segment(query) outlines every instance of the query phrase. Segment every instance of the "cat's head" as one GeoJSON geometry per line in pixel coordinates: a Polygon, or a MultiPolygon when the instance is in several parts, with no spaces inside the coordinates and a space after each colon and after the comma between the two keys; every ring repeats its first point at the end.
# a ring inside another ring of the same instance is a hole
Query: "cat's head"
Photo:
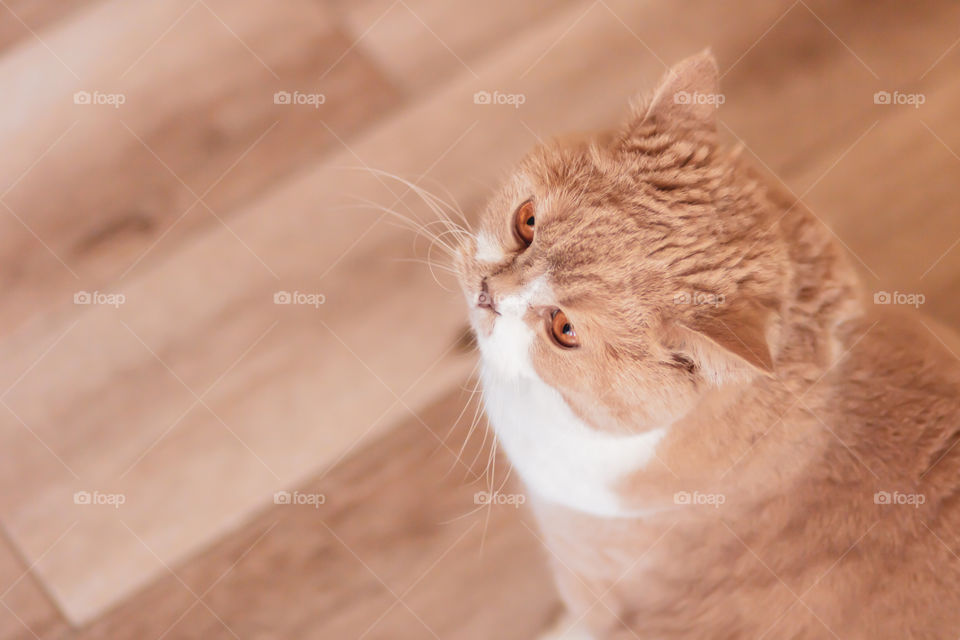
{"type": "Polygon", "coordinates": [[[718,73],[713,57],[706,51],[671,68],[656,89],[636,103],[620,131],[573,141],[558,141],[531,151],[486,207],[475,233],[463,243],[455,262],[486,371],[504,381],[534,375],[561,393],[572,409],[595,428],[645,430],[674,420],[689,410],[706,390],[772,373],[774,367],[778,312],[789,271],[784,244],[766,206],[763,190],[738,167],[734,156],[717,146],[718,73]]]}

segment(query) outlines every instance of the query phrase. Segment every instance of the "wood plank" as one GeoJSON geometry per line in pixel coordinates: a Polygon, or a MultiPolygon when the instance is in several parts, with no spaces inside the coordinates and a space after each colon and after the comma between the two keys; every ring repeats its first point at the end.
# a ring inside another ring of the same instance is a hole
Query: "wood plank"
{"type": "Polygon", "coordinates": [[[0,539],[0,640],[41,637],[65,628],[65,622],[50,600],[43,592],[36,578],[15,551],[5,539],[0,539]]]}
{"type": "Polygon", "coordinates": [[[960,217],[954,214],[960,190],[955,179],[960,155],[960,132],[951,115],[960,101],[952,82],[960,63],[953,26],[960,20],[960,7],[951,3],[923,2],[923,19],[895,2],[872,3],[856,9],[823,2],[795,7],[725,78],[725,94],[729,99],[721,113],[730,133],[741,136],[749,149],[812,209],[846,244],[868,290],[925,294],[925,310],[955,327],[960,323],[960,303],[952,294],[960,277],[960,256],[952,245],[960,239],[960,217]],[[920,106],[874,104],[876,91],[923,96],[920,106]],[[784,72],[793,60],[803,60],[805,72],[797,74],[784,72]]]}
{"type": "Polygon", "coordinates": [[[0,21],[0,51],[38,37],[40,32],[53,23],[64,19],[82,7],[89,4],[95,0],[61,0],[57,2],[50,2],[43,0],[6,0],[0,7],[0,14],[5,14],[0,21]]]}
{"type": "Polygon", "coordinates": [[[498,1],[492,3],[450,2],[436,2],[432,0],[413,0],[397,3],[392,0],[365,0],[358,2],[329,0],[343,20],[358,46],[370,54],[397,84],[414,94],[427,90],[441,80],[463,72],[474,74],[474,67],[482,64],[483,59],[535,24],[549,20],[550,16],[576,5],[587,7],[588,3],[573,0],[512,2],[498,1]]]}
{"type": "Polygon", "coordinates": [[[347,137],[397,103],[401,96],[351,42],[331,17],[311,0],[297,0],[266,10],[259,0],[195,2],[183,0],[136,4],[116,0],[98,3],[44,32],[42,41],[32,41],[0,58],[0,84],[9,88],[11,98],[0,105],[0,139],[6,151],[0,162],[0,192],[7,208],[0,206],[0,288],[8,301],[0,311],[0,327],[8,331],[35,313],[63,310],[77,290],[96,291],[163,256],[195,230],[222,224],[237,205],[340,144],[325,126],[347,137]],[[276,92],[331,95],[322,105],[274,104],[276,92]],[[126,101],[119,106],[73,103],[77,90],[95,95],[119,95],[126,101]],[[337,66],[319,83],[316,72],[337,60],[337,66]],[[364,100],[342,99],[360,93],[364,100]]]}
{"type": "MultiPolygon", "coordinates": [[[[534,636],[557,611],[556,597],[527,512],[505,504],[477,510],[472,497],[486,482],[464,478],[467,470],[426,431],[427,427],[459,448],[473,416],[473,406],[460,416],[469,395],[457,390],[421,413],[425,426],[412,418],[327,474],[299,485],[303,494],[324,493],[327,501],[316,509],[307,505],[275,505],[203,554],[173,569],[197,596],[206,592],[201,605],[175,576],[168,575],[72,638],[154,638],[169,630],[168,638],[232,638],[226,627],[239,637],[304,638],[418,638],[434,637],[526,639],[534,636]]],[[[487,451],[479,431],[469,441],[462,460],[477,474],[483,474],[487,451]]],[[[495,482],[505,480],[501,465],[495,482]]],[[[516,491],[508,480],[504,494],[516,491]]]]}
{"type": "MultiPolygon", "coordinates": [[[[921,82],[921,76],[956,42],[956,24],[960,17],[960,6],[935,0],[918,3],[915,12],[892,0],[852,5],[822,1],[797,4],[760,33],[754,46],[747,51],[721,50],[719,54],[725,103],[719,113],[730,137],[741,137],[752,152],[799,194],[809,188],[876,121],[893,115],[890,109],[879,109],[873,102],[874,93],[881,90],[906,92],[921,82]]],[[[956,69],[956,58],[943,60],[931,73],[956,69]]]]}
{"type": "MultiPolygon", "coordinates": [[[[960,217],[956,213],[960,189],[956,178],[960,173],[960,128],[953,117],[960,102],[960,91],[953,80],[960,58],[955,56],[938,72],[909,90],[923,95],[926,101],[921,107],[877,105],[875,111],[881,122],[843,158],[842,163],[823,177],[806,199],[815,213],[843,240],[858,266],[868,290],[919,294],[925,298],[920,307],[955,328],[960,324],[960,302],[954,294],[960,281],[960,217]]],[[[811,170],[801,180],[813,181],[821,177],[811,170]]]]}

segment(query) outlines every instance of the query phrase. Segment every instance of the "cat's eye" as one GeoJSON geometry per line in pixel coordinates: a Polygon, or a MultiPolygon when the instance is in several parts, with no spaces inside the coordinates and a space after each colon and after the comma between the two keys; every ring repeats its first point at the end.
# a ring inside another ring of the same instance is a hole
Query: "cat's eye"
{"type": "Polygon", "coordinates": [[[532,200],[528,200],[520,205],[517,210],[514,217],[514,224],[515,232],[521,241],[528,246],[532,243],[534,237],[535,225],[534,205],[532,200]]]}
{"type": "Polygon", "coordinates": [[[573,325],[562,310],[557,309],[552,314],[550,327],[552,336],[559,345],[566,348],[571,348],[578,347],[580,343],[576,332],[573,325]]]}

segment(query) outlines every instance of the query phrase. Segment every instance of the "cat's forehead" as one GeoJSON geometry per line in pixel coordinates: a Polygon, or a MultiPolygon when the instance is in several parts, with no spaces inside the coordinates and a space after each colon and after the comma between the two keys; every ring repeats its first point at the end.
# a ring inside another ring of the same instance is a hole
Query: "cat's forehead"
{"type": "Polygon", "coordinates": [[[530,187],[551,195],[564,195],[569,198],[588,197],[610,190],[612,183],[607,174],[609,163],[605,161],[605,152],[594,145],[583,143],[565,143],[558,141],[535,148],[522,162],[519,171],[521,177],[530,187]]]}
{"type": "Polygon", "coordinates": [[[617,179],[604,164],[600,151],[589,148],[574,148],[555,152],[543,151],[525,164],[517,184],[522,197],[534,197],[537,218],[538,252],[565,275],[572,276],[600,268],[609,273],[634,268],[649,234],[644,219],[646,213],[625,180],[617,179]]]}

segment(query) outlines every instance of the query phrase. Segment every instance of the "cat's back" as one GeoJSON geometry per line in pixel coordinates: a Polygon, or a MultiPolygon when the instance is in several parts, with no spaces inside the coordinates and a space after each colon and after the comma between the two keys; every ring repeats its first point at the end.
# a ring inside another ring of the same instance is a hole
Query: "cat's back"
{"type": "Polygon", "coordinates": [[[960,595],[954,587],[960,579],[960,409],[960,340],[954,332],[912,309],[879,303],[845,329],[847,350],[828,377],[822,404],[807,408],[831,435],[829,448],[801,491],[805,503],[796,511],[806,519],[803,543],[797,540],[797,548],[835,563],[809,597],[829,611],[832,605],[856,606],[857,613],[843,613],[843,607],[833,608],[838,622],[853,634],[872,629],[880,637],[953,637],[960,622],[960,595]],[[838,544],[823,545],[815,541],[831,539],[838,544]]]}
{"type": "MultiPolygon", "coordinates": [[[[960,433],[960,337],[941,323],[922,315],[912,308],[876,304],[862,317],[844,329],[846,347],[830,374],[831,382],[825,408],[832,419],[841,420],[839,431],[846,434],[863,454],[876,463],[873,473],[880,477],[899,478],[921,483],[942,464],[955,469],[960,462],[960,451],[952,448],[960,433]]],[[[955,482],[960,487],[960,474],[955,482]]]]}

